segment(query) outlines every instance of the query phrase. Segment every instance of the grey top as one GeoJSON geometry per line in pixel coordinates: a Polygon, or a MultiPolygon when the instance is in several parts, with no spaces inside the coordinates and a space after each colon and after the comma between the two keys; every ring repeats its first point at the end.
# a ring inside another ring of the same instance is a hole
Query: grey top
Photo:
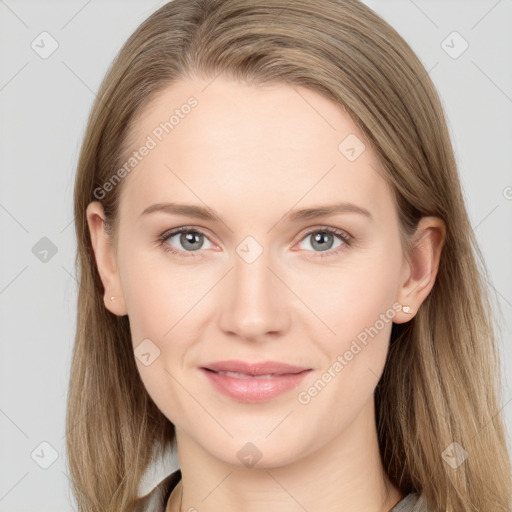
{"type": "Polygon", "coordinates": [[[426,507],[423,499],[421,495],[417,493],[410,493],[399,501],[389,512],[428,512],[428,508],[426,507]]]}
{"type": "MultiPolygon", "coordinates": [[[[147,494],[137,499],[133,512],[165,512],[167,502],[172,491],[181,479],[181,472],[179,469],[166,477],[159,483],[147,494]]],[[[428,508],[426,507],[420,494],[416,493],[410,493],[399,501],[389,512],[428,512],[428,508]]]]}

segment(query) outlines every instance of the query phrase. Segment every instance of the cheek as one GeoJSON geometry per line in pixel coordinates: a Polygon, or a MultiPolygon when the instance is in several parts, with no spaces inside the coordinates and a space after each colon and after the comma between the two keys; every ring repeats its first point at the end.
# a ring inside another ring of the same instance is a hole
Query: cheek
{"type": "Polygon", "coordinates": [[[339,264],[320,264],[312,271],[294,269],[288,272],[286,279],[290,286],[304,302],[317,318],[315,325],[317,333],[310,332],[313,340],[318,336],[318,329],[326,333],[325,339],[329,339],[329,331],[333,341],[329,345],[338,349],[343,349],[345,343],[379,320],[381,314],[394,315],[392,306],[396,298],[401,268],[401,250],[398,238],[383,236],[363,248],[352,249],[340,257],[339,264]]]}
{"type": "MultiPolygon", "coordinates": [[[[318,310],[323,313],[322,319],[334,333],[325,332],[318,343],[320,350],[325,354],[324,363],[316,376],[316,381],[308,383],[310,387],[301,387],[298,391],[298,402],[304,406],[303,412],[310,417],[321,417],[328,409],[330,426],[325,428],[333,435],[348,426],[372,398],[386,362],[393,319],[396,311],[392,308],[394,287],[388,278],[389,274],[376,272],[370,281],[375,287],[362,285],[356,275],[352,274],[353,281],[350,285],[345,281],[334,282],[331,286],[344,285],[343,289],[336,294],[337,300],[318,305],[318,310]]],[[[307,336],[312,340],[319,339],[312,328],[307,336]]],[[[363,277],[369,280],[369,274],[363,277]]]]}
{"type": "Polygon", "coordinates": [[[170,263],[164,256],[142,252],[127,254],[120,269],[136,363],[142,382],[150,397],[171,422],[179,426],[182,419],[187,417],[187,409],[191,408],[187,400],[188,395],[180,392],[179,382],[184,382],[182,371],[188,345],[191,341],[190,320],[193,316],[194,308],[203,294],[200,277],[191,272],[184,271],[183,267],[170,263]]]}
{"type": "Polygon", "coordinates": [[[383,238],[370,248],[355,253],[336,269],[325,267],[315,277],[314,283],[302,281],[301,295],[307,298],[307,304],[323,322],[309,323],[308,337],[312,340],[321,339],[319,346],[326,356],[322,370],[327,373],[324,379],[329,381],[317,405],[329,406],[334,403],[354,406],[348,410],[356,410],[371,396],[383,370],[387,355],[393,319],[396,313],[392,306],[395,302],[401,267],[401,250],[398,238],[387,241],[383,238]]]}
{"type": "Polygon", "coordinates": [[[176,325],[179,329],[179,323],[189,312],[193,310],[209,287],[208,282],[214,280],[212,275],[209,280],[207,273],[191,272],[189,267],[177,264],[167,257],[163,250],[160,255],[156,249],[149,252],[131,253],[124,258],[123,265],[120,269],[124,295],[130,320],[133,341],[135,345],[145,338],[154,339],[157,344],[166,342],[172,335],[176,325]]]}

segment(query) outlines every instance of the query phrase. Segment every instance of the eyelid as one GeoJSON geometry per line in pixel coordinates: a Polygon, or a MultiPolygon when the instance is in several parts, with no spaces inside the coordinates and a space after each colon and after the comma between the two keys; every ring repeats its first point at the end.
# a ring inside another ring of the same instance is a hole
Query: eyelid
{"type": "Polygon", "coordinates": [[[298,241],[302,241],[305,237],[317,232],[326,232],[331,233],[347,241],[350,241],[354,238],[348,232],[342,229],[331,226],[325,225],[316,225],[318,226],[307,227],[298,237],[298,241]]]}

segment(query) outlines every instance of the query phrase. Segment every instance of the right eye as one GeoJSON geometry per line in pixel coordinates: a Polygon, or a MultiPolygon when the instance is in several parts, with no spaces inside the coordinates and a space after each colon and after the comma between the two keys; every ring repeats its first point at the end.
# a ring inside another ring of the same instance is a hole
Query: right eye
{"type": "Polygon", "coordinates": [[[193,255],[191,254],[185,254],[195,252],[203,248],[204,241],[209,240],[204,233],[194,228],[183,226],[172,230],[168,230],[158,237],[158,241],[164,250],[183,257],[188,257],[193,255]],[[177,247],[169,241],[175,238],[174,243],[179,246],[177,247]]]}

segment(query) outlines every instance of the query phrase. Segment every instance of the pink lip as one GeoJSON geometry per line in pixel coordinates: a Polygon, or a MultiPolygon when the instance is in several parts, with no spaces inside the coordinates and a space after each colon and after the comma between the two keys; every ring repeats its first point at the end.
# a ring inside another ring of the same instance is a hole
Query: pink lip
{"type": "Polygon", "coordinates": [[[311,369],[272,361],[251,364],[241,361],[222,361],[206,365],[200,369],[208,378],[215,388],[230,397],[241,402],[254,403],[267,401],[291,389],[296,388],[311,369]],[[226,375],[216,372],[236,372],[244,375],[238,376],[226,375]],[[274,375],[263,379],[262,375],[274,375]]]}

